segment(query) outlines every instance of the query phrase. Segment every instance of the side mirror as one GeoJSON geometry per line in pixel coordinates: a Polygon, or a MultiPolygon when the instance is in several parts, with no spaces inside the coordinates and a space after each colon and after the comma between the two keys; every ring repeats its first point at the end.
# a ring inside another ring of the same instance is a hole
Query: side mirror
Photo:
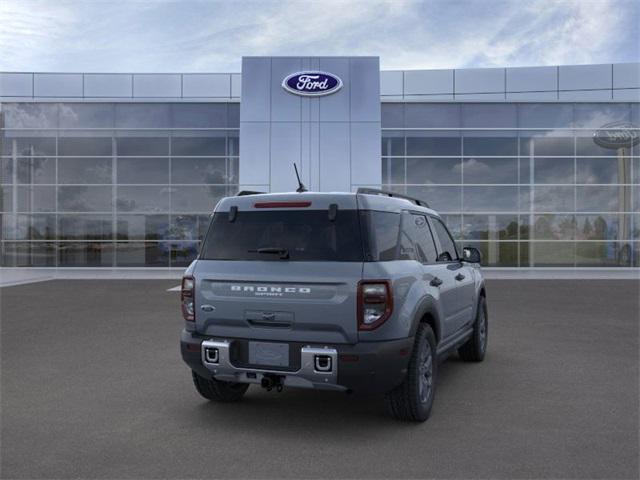
{"type": "Polygon", "coordinates": [[[480,251],[476,248],[472,247],[463,247],[463,256],[462,260],[466,262],[472,263],[476,263],[481,264],[481,255],[480,251]]]}

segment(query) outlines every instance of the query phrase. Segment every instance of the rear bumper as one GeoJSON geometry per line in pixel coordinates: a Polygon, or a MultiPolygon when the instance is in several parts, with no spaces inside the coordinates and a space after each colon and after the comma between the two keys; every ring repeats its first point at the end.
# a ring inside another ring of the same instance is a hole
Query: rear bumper
{"type": "Polygon", "coordinates": [[[192,370],[205,377],[213,377],[219,380],[246,383],[260,383],[264,376],[278,376],[285,386],[341,391],[354,391],[360,393],[381,393],[389,391],[401,383],[405,377],[413,343],[413,337],[404,339],[381,342],[363,342],[352,345],[339,345],[291,344],[292,367],[288,369],[267,368],[245,364],[234,360],[234,350],[239,349],[245,340],[207,337],[183,330],[181,337],[181,351],[183,359],[192,370]],[[318,371],[315,361],[317,355],[331,358],[331,371],[318,371]],[[217,352],[217,358],[207,357],[207,352],[217,352]]]}

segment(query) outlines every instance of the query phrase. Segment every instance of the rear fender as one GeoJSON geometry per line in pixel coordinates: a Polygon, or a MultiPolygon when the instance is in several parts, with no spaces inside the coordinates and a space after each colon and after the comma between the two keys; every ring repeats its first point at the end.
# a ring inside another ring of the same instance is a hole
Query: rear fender
{"type": "Polygon", "coordinates": [[[410,332],[410,336],[415,336],[417,330],[420,323],[427,318],[427,322],[432,328],[436,337],[436,341],[439,342],[441,338],[442,327],[441,316],[436,300],[430,296],[426,296],[421,300],[416,309],[410,332]]]}

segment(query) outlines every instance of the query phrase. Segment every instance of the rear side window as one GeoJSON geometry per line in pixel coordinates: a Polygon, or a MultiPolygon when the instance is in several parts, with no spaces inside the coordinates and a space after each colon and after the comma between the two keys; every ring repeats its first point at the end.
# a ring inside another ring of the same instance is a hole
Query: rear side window
{"type": "Polygon", "coordinates": [[[400,214],[391,212],[369,211],[361,211],[361,224],[363,228],[363,237],[367,243],[365,245],[366,257],[368,261],[390,261],[398,259],[399,252],[398,243],[400,240],[400,214]]]}
{"type": "Polygon", "coordinates": [[[441,247],[439,254],[442,258],[439,261],[452,261],[458,259],[458,255],[456,250],[455,243],[441,220],[434,218],[432,220],[435,232],[439,240],[441,247]]]}
{"type": "Polygon", "coordinates": [[[215,213],[213,217],[201,251],[200,258],[206,260],[315,261],[363,261],[363,252],[358,213],[354,210],[338,210],[335,220],[330,222],[327,210],[304,210],[254,211],[238,211],[234,221],[230,221],[228,212],[215,213]],[[286,259],[279,253],[269,253],[269,250],[287,251],[286,259]]]}

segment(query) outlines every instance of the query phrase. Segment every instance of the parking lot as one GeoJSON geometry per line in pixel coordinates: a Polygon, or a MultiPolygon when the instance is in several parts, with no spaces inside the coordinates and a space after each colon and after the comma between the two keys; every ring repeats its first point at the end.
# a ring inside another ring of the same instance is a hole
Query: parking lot
{"type": "Polygon", "coordinates": [[[165,291],[177,283],[170,280],[56,281],[1,288],[1,478],[303,478],[638,478],[639,310],[639,282],[630,280],[494,280],[488,282],[490,331],[488,356],[483,364],[465,364],[453,357],[440,367],[433,417],[424,424],[399,423],[386,416],[380,398],[307,391],[267,392],[253,386],[240,404],[210,404],[197,395],[179,353],[178,337],[182,326],[177,293],[165,291]]]}

